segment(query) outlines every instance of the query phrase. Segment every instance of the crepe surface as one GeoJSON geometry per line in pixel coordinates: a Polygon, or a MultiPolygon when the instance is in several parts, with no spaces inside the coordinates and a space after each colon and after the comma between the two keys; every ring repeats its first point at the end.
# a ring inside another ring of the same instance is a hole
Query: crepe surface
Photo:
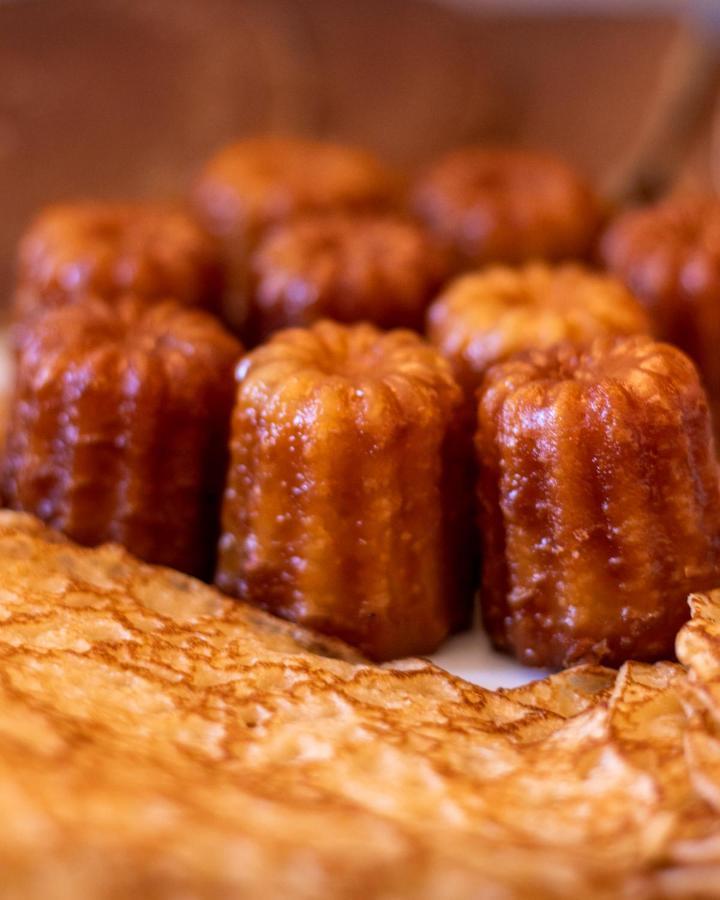
{"type": "Polygon", "coordinates": [[[681,659],[689,666],[628,664],[619,672],[584,666],[512,691],[485,691],[418,659],[383,668],[367,664],[348,648],[234,602],[188,577],[137,562],[119,548],[79,549],[24,515],[3,511],[0,522],[0,897],[27,900],[198,898],[349,898],[439,898],[713,897],[720,874],[720,774],[716,682],[720,682],[717,624],[720,594],[695,598],[697,616],[680,640],[681,659]]]}

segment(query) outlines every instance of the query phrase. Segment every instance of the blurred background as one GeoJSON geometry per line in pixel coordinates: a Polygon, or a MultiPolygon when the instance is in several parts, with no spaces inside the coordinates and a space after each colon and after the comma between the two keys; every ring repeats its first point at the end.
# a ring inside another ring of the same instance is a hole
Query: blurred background
{"type": "MultiPolygon", "coordinates": [[[[495,140],[543,147],[560,153],[600,180],[611,180],[633,154],[657,100],[698,44],[712,44],[712,18],[720,13],[720,0],[693,3],[566,0],[437,0],[25,0],[0,0],[0,309],[6,309],[11,289],[14,243],[36,208],[58,198],[181,195],[206,155],[234,136],[272,128],[363,143],[400,165],[414,167],[454,144],[495,140]]],[[[713,100],[678,160],[678,178],[709,186],[713,181],[713,100]]]]}

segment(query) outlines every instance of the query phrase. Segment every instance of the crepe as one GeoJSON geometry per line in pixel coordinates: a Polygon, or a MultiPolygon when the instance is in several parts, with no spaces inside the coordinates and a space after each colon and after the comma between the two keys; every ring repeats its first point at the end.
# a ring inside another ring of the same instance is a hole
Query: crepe
{"type": "MultiPolygon", "coordinates": [[[[0,519],[0,893],[3,900],[123,900],[127,898],[255,898],[259,900],[489,898],[716,897],[720,876],[720,808],[712,791],[719,761],[690,764],[685,740],[692,731],[716,740],[693,703],[699,679],[678,664],[628,664],[619,672],[584,666],[515,690],[494,692],[475,687],[420,659],[383,667],[369,665],[347,647],[251,609],[188,577],[137,562],[119,547],[78,548],[23,514],[2,511],[0,519]]],[[[717,611],[720,596],[708,595],[706,605],[717,611]]]]}

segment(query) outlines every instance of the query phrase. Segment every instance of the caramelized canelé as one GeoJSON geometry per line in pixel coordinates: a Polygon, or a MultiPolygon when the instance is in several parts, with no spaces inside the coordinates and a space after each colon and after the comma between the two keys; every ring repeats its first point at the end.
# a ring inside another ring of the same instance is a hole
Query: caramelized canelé
{"type": "Polygon", "coordinates": [[[16,313],[20,319],[39,308],[62,306],[91,294],[110,303],[129,293],[146,301],[157,301],[172,297],[179,303],[215,309],[218,305],[222,286],[221,262],[214,242],[187,213],[178,208],[158,203],[113,203],[100,201],[51,206],[41,213],[23,236],[19,247],[16,313]]]}
{"type": "Polygon", "coordinates": [[[600,223],[600,204],[590,185],[565,163],[551,156],[517,150],[468,147],[447,154],[427,170],[415,184],[412,194],[412,207],[430,230],[454,252],[457,266],[464,268],[499,263],[518,263],[534,259],[557,261],[588,256],[600,223]]]}
{"type": "Polygon", "coordinates": [[[281,616],[343,638],[377,660],[430,652],[468,616],[471,597],[468,509],[469,436],[462,417],[462,395],[445,360],[411,331],[380,332],[370,325],[345,326],[325,320],[306,330],[292,329],[281,332],[247,356],[237,370],[238,390],[232,421],[229,471],[223,509],[217,583],[222,589],[281,616]]]}
{"type": "Polygon", "coordinates": [[[117,541],[141,558],[202,576],[211,576],[227,450],[228,425],[233,398],[233,369],[242,349],[211,315],[170,302],[146,305],[144,301],[129,296],[112,305],[93,299],[33,316],[16,329],[16,386],[11,408],[4,468],[4,494],[9,507],[32,513],[83,544],[117,541]]]}
{"type": "Polygon", "coordinates": [[[196,210],[208,230],[219,239],[224,249],[230,284],[225,300],[225,318],[235,328],[242,328],[248,309],[247,282],[249,258],[268,227],[303,213],[340,209],[354,212],[388,208],[396,204],[398,191],[396,176],[373,155],[360,149],[333,143],[296,138],[266,136],[242,140],[225,147],[209,160],[195,185],[193,196],[196,210]]]}
{"type": "Polygon", "coordinates": [[[651,333],[650,317],[620,281],[573,264],[566,264],[554,267],[536,263],[516,269],[497,267],[460,277],[451,283],[429,309],[427,331],[430,340],[451,363],[456,377],[469,396],[473,396],[485,373],[491,365],[524,350],[547,348],[562,341],[585,344],[598,337],[651,333]]]}
{"type": "Polygon", "coordinates": [[[251,308],[249,333],[258,340],[283,327],[306,326],[324,317],[348,323],[368,321],[382,328],[406,327],[422,331],[426,309],[448,274],[447,256],[417,224],[390,214],[349,215],[345,213],[328,213],[302,217],[272,230],[260,245],[251,263],[251,308]]]}
{"type": "Polygon", "coordinates": [[[679,346],[694,359],[699,369],[715,415],[716,430],[720,429],[720,199],[691,194],[671,197],[651,207],[629,211],[619,217],[606,232],[601,243],[601,254],[608,268],[625,282],[652,314],[659,336],[679,346]]]}
{"type": "Polygon", "coordinates": [[[679,350],[644,337],[597,340],[584,352],[567,345],[546,351],[531,351],[491,368],[481,389],[476,446],[480,472],[478,493],[484,550],[484,572],[481,598],[484,621],[494,643],[530,665],[566,666],[583,660],[617,665],[627,659],[648,660],[672,657],[676,630],[689,617],[687,594],[720,584],[720,500],[718,476],[706,398],[692,362],[679,350]]]}

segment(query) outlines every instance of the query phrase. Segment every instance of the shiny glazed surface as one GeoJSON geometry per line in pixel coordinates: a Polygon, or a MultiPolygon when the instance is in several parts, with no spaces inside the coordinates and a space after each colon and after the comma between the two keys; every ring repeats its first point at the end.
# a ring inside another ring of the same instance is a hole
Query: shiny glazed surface
{"type": "Polygon", "coordinates": [[[231,290],[226,300],[225,317],[234,328],[241,328],[247,313],[247,282],[249,258],[268,226],[288,219],[300,213],[337,209],[356,211],[388,207],[396,204],[398,188],[396,177],[379,159],[364,150],[333,143],[286,137],[258,137],[239,141],[222,149],[209,160],[194,187],[193,200],[197,213],[208,230],[222,242],[230,272],[231,290]]]}
{"type": "Polygon", "coordinates": [[[480,471],[478,493],[484,550],[482,609],[486,626],[496,644],[513,652],[521,661],[536,665],[563,665],[590,660],[616,664],[629,658],[647,660],[672,657],[675,634],[688,615],[687,594],[711,587],[720,580],[720,500],[718,476],[706,399],[693,365],[679,350],[641,336],[627,339],[599,339],[583,354],[567,346],[549,351],[533,351],[490,369],[481,390],[476,448],[480,471]]]}
{"type": "Polygon", "coordinates": [[[187,213],[178,208],[154,203],[119,203],[87,202],[48,207],[36,218],[23,237],[19,248],[16,310],[20,318],[39,308],[61,306],[90,294],[112,302],[129,292],[147,301],[173,299],[182,304],[215,308],[223,285],[220,261],[215,243],[187,213]]]}
{"type": "Polygon", "coordinates": [[[519,269],[499,267],[462,276],[451,283],[429,309],[427,331],[429,339],[451,362],[456,378],[469,394],[475,393],[487,368],[515,353],[535,348],[543,349],[565,340],[584,345],[597,337],[651,332],[651,321],[639,303],[619,281],[572,264],[553,267],[533,262],[519,269]]]}
{"type": "Polygon", "coordinates": [[[590,186],[573,169],[554,157],[525,151],[469,147],[446,154],[415,183],[412,201],[415,210],[428,227],[454,251],[458,265],[464,268],[493,263],[518,263],[533,259],[553,261],[587,256],[600,222],[599,204],[590,186]]]}
{"type": "Polygon", "coordinates": [[[651,207],[630,211],[619,217],[606,232],[601,243],[601,254],[608,268],[624,280],[653,316],[659,336],[679,346],[694,359],[699,368],[715,414],[716,432],[720,421],[720,201],[712,197],[691,194],[672,197],[651,207]]]}
{"type": "Polygon", "coordinates": [[[227,450],[227,432],[233,392],[232,370],[242,348],[210,315],[169,302],[147,306],[143,300],[127,297],[113,307],[94,299],[33,317],[16,330],[17,382],[10,408],[8,438],[4,470],[4,495],[9,507],[30,512],[82,543],[91,545],[117,540],[142,558],[198,575],[210,576],[227,450]]]}
{"type": "Polygon", "coordinates": [[[248,355],[237,369],[238,391],[232,421],[229,476],[224,500],[217,583],[222,589],[280,615],[343,638],[377,659],[431,652],[452,629],[468,617],[470,602],[468,527],[469,486],[468,461],[469,437],[461,416],[462,399],[445,360],[408,330],[383,334],[369,325],[347,327],[323,320],[307,331],[288,329],[248,355]]]}
{"type": "Polygon", "coordinates": [[[258,339],[281,327],[304,326],[325,317],[348,323],[367,321],[384,328],[405,327],[422,331],[425,311],[448,273],[448,258],[417,224],[392,215],[349,216],[345,214],[327,214],[300,218],[271,232],[261,244],[252,261],[252,334],[258,339]]]}

